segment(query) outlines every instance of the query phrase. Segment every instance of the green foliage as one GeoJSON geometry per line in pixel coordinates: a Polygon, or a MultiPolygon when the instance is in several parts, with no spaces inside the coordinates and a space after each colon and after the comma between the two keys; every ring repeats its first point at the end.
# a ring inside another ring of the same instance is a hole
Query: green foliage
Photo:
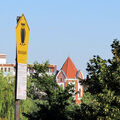
{"type": "MultiPolygon", "coordinates": [[[[118,40],[114,40],[112,46],[111,44],[112,48],[113,58],[108,60],[104,60],[100,57],[98,56],[94,56],[93,59],[90,60],[90,64],[89,62],[88,65],[87,69],[88,73],[87,78],[83,83],[86,87],[86,92],[87,92],[86,96],[84,96],[82,105],[80,105],[84,107],[86,106],[88,107],[84,110],[87,111],[88,111],[91,113],[88,119],[92,117],[94,117],[91,119],[98,119],[105,120],[103,119],[110,120],[118,120],[120,117],[120,78],[120,44],[118,40]],[[85,102],[88,101],[90,100],[89,104],[85,102]],[[88,108],[92,108],[89,110],[88,109],[88,108]],[[85,99],[90,98],[87,100],[85,99]]],[[[81,107],[81,111],[84,111],[83,107],[82,109],[81,107]]]]}
{"type": "MultiPolygon", "coordinates": [[[[5,120],[14,120],[15,104],[15,78],[13,77],[8,77],[10,76],[4,77],[2,73],[0,75],[0,119],[5,120]]],[[[21,106],[20,111],[20,118],[26,120],[28,119],[21,114],[24,112],[26,113],[31,111],[32,113],[32,111],[35,107],[35,105],[31,98],[27,97],[27,99],[23,101],[21,99],[20,108],[21,106]]],[[[28,84],[30,84],[30,82],[28,79],[28,84]]],[[[28,89],[29,91],[29,88],[28,89]]]]}
{"type": "MultiPolygon", "coordinates": [[[[54,76],[48,76],[46,73],[46,71],[48,67],[48,62],[47,62],[43,65],[39,65],[41,64],[36,63],[32,69],[35,70],[35,73],[31,75],[33,76],[28,77],[27,88],[27,99],[25,100],[21,100],[20,103],[20,119],[26,120],[29,119],[44,119],[42,120],[51,119],[66,119],[70,118],[69,119],[72,117],[68,114],[73,110],[74,106],[71,102],[73,102],[72,93],[73,91],[72,86],[69,86],[64,90],[60,87],[56,85],[54,76]],[[30,117],[23,116],[23,114],[25,114],[30,117]]],[[[5,120],[13,120],[14,118],[15,98],[14,99],[15,93],[15,82],[14,77],[4,77],[1,73],[0,78],[0,83],[1,81],[0,88],[0,119],[5,120]]]]}
{"type": "Polygon", "coordinates": [[[36,111],[33,112],[28,114],[24,114],[30,119],[28,120],[52,120],[50,119],[59,120],[68,120],[72,119],[71,116],[71,115],[73,111],[75,102],[74,101],[72,95],[74,91],[73,86],[71,85],[68,86],[65,90],[61,87],[58,86],[55,81],[55,77],[54,76],[50,76],[46,74],[46,71],[48,67],[48,63],[42,64],[43,65],[36,63],[32,69],[36,72],[35,73],[31,75],[31,81],[32,83],[30,88],[31,88],[28,94],[33,100],[36,103],[37,107],[36,111]],[[32,97],[31,95],[32,92],[32,97]]]}
{"type": "Polygon", "coordinates": [[[3,77],[3,75],[1,72],[0,77],[0,118],[9,120],[10,118],[11,120],[14,119],[14,81],[13,83],[14,79],[15,78],[7,77],[3,77]]]}

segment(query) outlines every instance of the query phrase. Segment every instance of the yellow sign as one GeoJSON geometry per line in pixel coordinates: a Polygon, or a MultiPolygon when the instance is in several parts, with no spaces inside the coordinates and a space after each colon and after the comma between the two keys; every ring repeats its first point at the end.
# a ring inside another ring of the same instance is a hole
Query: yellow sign
{"type": "Polygon", "coordinates": [[[27,64],[27,54],[28,50],[29,36],[29,32],[30,30],[24,15],[23,13],[22,16],[17,19],[16,34],[16,38],[17,52],[17,63],[20,63],[27,64]]]}

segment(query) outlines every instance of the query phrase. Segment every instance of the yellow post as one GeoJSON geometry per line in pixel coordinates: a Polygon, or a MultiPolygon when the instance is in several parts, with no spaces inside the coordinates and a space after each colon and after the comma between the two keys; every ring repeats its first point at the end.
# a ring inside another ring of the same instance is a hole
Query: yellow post
{"type": "Polygon", "coordinates": [[[28,50],[29,36],[29,32],[30,30],[25,17],[23,13],[22,16],[18,17],[17,18],[16,35],[16,72],[15,89],[15,120],[20,120],[20,100],[25,100],[26,98],[26,93],[27,77],[27,56],[28,50]]]}

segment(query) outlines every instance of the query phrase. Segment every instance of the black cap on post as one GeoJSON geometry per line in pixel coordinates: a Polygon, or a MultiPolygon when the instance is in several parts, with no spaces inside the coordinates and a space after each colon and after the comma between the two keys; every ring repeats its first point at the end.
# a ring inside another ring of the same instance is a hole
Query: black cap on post
{"type": "Polygon", "coordinates": [[[17,19],[17,24],[21,16],[17,16],[16,21],[17,19]]]}

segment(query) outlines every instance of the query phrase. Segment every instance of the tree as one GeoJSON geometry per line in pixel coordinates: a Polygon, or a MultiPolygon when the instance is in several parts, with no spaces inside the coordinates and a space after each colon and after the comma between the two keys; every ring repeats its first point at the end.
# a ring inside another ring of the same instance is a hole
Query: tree
{"type": "MultiPolygon", "coordinates": [[[[12,76],[13,77],[9,76],[5,77],[2,72],[1,70],[0,77],[0,120],[2,119],[3,120],[14,120],[15,104],[15,78],[12,76]]],[[[31,111],[35,108],[35,104],[34,103],[30,97],[27,97],[27,99],[23,101],[21,101],[20,106],[21,107],[20,110],[20,119],[28,120],[26,119],[28,118],[26,118],[22,115],[22,111],[23,112],[27,113],[31,111]]],[[[28,91],[29,89],[29,84],[31,84],[28,78],[28,91]]]]}
{"type": "Polygon", "coordinates": [[[35,111],[31,113],[27,114],[23,114],[28,117],[29,120],[52,120],[50,119],[59,120],[66,120],[70,119],[72,120],[71,116],[72,114],[75,102],[74,101],[72,95],[74,91],[74,89],[72,85],[69,85],[65,90],[57,85],[55,81],[55,76],[50,76],[46,74],[46,71],[48,67],[48,62],[45,62],[45,64],[37,64],[39,63],[34,64],[33,68],[34,74],[31,75],[31,79],[32,83],[30,89],[31,87],[31,89],[28,94],[34,101],[36,103],[37,107],[35,111]],[[32,92],[32,97],[31,95],[32,92]]]}
{"type": "Polygon", "coordinates": [[[5,119],[7,120],[12,119],[10,120],[14,119],[14,82],[12,80],[14,79],[11,77],[4,77],[2,72],[1,70],[0,77],[0,118],[4,120],[5,119]]]}
{"type": "Polygon", "coordinates": [[[105,120],[103,119],[110,120],[116,120],[120,119],[120,43],[118,40],[114,40],[112,46],[111,44],[112,48],[113,58],[111,59],[105,60],[103,59],[99,56],[94,56],[93,59],[90,60],[90,64],[89,62],[87,68],[88,73],[87,78],[83,83],[85,87],[86,85],[86,92],[88,95],[86,96],[84,96],[82,105],[81,106],[81,110],[80,108],[79,112],[83,111],[81,112],[85,111],[85,114],[89,115],[88,114],[90,113],[89,117],[88,115],[88,119],[89,120],[89,118],[96,119],[105,120]],[[91,99],[91,102],[88,104],[86,101],[87,96],[91,99]]]}

